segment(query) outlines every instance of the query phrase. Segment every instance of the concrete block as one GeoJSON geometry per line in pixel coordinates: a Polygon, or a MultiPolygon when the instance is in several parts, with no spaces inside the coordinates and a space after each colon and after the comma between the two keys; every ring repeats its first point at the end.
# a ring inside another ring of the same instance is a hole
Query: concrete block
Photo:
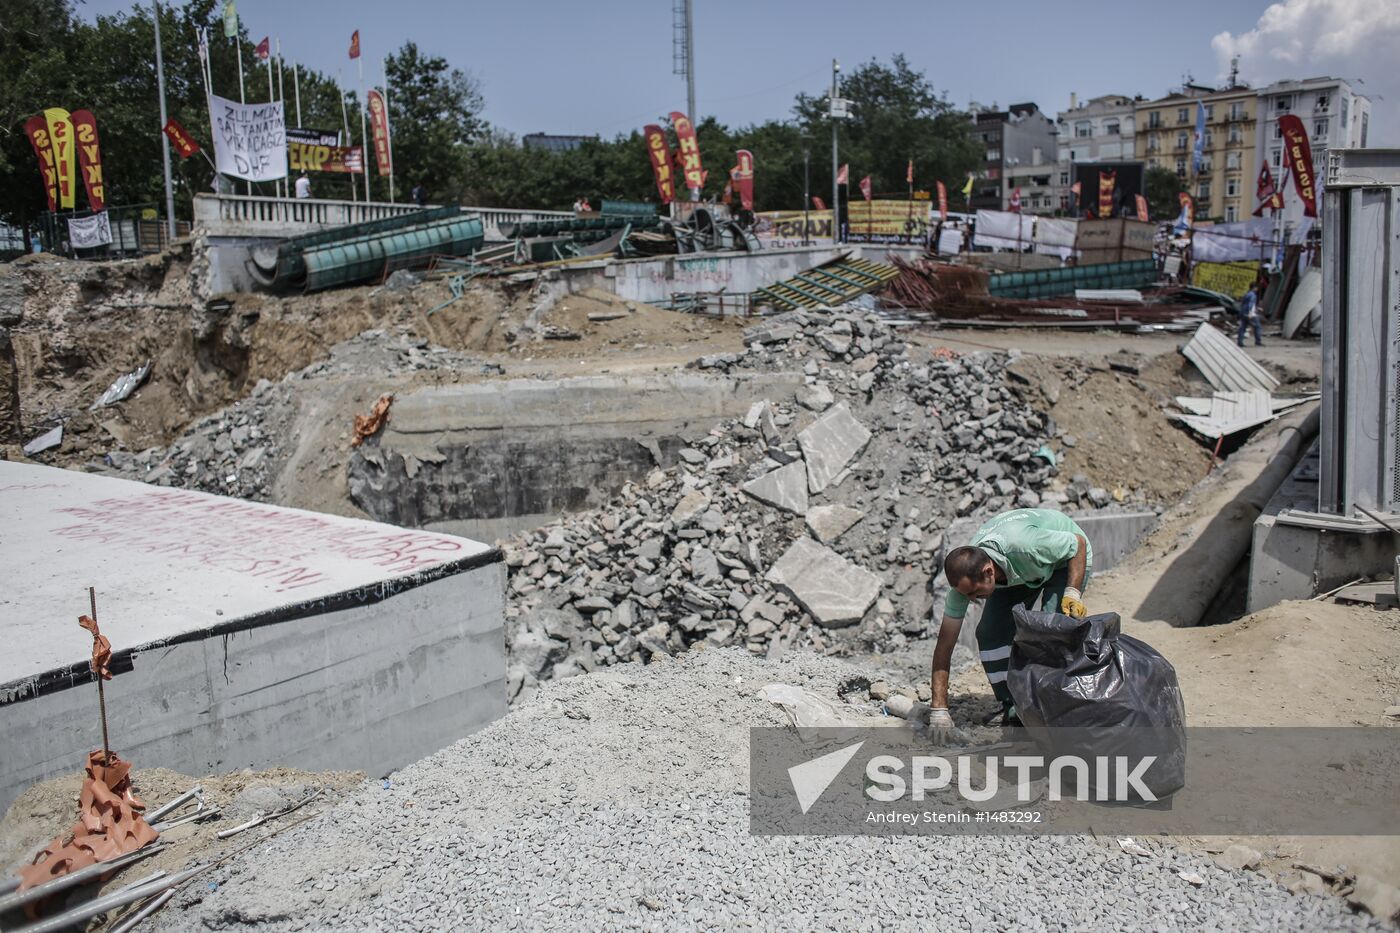
{"type": "Polygon", "coordinates": [[[806,468],[802,462],[795,461],[743,484],[741,488],[747,494],[765,503],[788,512],[803,514],[808,510],[808,496],[806,468]]]}
{"type": "Polygon", "coordinates": [[[165,767],[195,775],[252,767],[358,768],[377,776],[432,752],[486,725],[505,711],[504,564],[496,548],[460,538],[58,469],[0,461],[0,560],[7,578],[0,599],[0,810],[34,781],[78,770],[86,753],[101,742],[89,664],[92,638],[75,621],[88,611],[86,585],[95,586],[100,627],[113,644],[113,679],[105,686],[113,748],[138,767],[165,767]]]}
{"type": "Polygon", "coordinates": [[[806,524],[808,529],[819,542],[828,544],[837,539],[864,517],[864,513],[856,509],[841,505],[825,505],[809,508],[806,514],[806,524]]]}
{"type": "Polygon", "coordinates": [[[844,402],[832,407],[797,435],[806,463],[810,492],[821,492],[860,452],[870,440],[871,432],[853,416],[844,402]]]}
{"type": "Polygon", "coordinates": [[[854,564],[832,550],[807,538],[798,538],[767,573],[767,580],[784,588],[824,627],[842,627],[859,622],[878,597],[882,584],[878,576],[854,564]]]}

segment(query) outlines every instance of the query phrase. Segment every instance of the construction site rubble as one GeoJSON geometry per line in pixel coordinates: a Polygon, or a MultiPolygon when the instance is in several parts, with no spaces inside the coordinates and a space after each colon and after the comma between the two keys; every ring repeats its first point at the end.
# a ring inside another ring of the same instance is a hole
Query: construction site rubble
{"type": "Polygon", "coordinates": [[[1063,483],[1049,448],[1060,442],[1054,424],[1024,401],[1006,376],[1007,354],[944,355],[916,366],[895,331],[873,314],[830,311],[789,313],[765,320],[746,331],[746,353],[699,361],[700,367],[730,371],[800,369],[808,384],[792,399],[761,399],[741,418],[720,423],[679,451],[677,463],[626,486],[610,505],[519,536],[507,543],[510,696],[520,700],[541,682],[634,660],[677,654],[696,644],[743,647],[752,654],[774,657],[795,646],[833,653],[896,648],[928,634],[928,615],[944,584],[937,570],[947,526],[956,518],[1020,507],[1102,508],[1116,500],[1078,475],[1063,483]]]}

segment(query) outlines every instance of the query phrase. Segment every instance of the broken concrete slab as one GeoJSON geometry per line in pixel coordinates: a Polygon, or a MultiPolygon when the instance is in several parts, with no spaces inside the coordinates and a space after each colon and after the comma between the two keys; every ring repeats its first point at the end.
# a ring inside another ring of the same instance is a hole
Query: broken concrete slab
{"type": "Polygon", "coordinates": [[[802,462],[794,461],[744,484],[741,488],[747,494],[769,505],[796,514],[804,514],[808,508],[808,481],[806,469],[802,462]]]}
{"type": "Polygon", "coordinates": [[[672,522],[678,527],[684,526],[708,509],[710,503],[708,497],[701,490],[692,490],[684,495],[677,503],[670,516],[672,522]]]}
{"type": "Polygon", "coordinates": [[[832,407],[797,436],[805,458],[810,490],[813,494],[822,491],[860,452],[871,439],[871,432],[852,415],[844,402],[832,407]]]}
{"type": "Polygon", "coordinates": [[[823,627],[842,627],[858,623],[878,597],[882,584],[879,576],[851,562],[834,551],[808,538],[797,538],[768,573],[767,580],[786,589],[823,627]]]}
{"type": "Polygon", "coordinates": [[[800,405],[815,412],[822,412],[829,408],[835,401],[832,391],[825,383],[818,382],[798,390],[796,398],[800,405]]]}
{"type": "Polygon", "coordinates": [[[837,539],[865,516],[860,510],[841,505],[823,505],[813,507],[807,510],[806,517],[807,528],[818,541],[824,544],[828,544],[837,539]]]}

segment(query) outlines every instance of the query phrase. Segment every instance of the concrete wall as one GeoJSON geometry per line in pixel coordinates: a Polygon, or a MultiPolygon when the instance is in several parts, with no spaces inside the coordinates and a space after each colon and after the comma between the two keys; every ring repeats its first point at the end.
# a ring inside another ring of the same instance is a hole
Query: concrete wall
{"type": "Polygon", "coordinates": [[[5,573],[0,602],[0,809],[34,781],[79,769],[87,752],[102,741],[90,659],[92,638],[76,621],[89,611],[87,585],[95,587],[99,622],[114,651],[106,696],[113,748],[140,766],[164,766],[196,775],[248,766],[347,767],[379,773],[428,754],[496,718],[505,709],[504,574],[499,551],[466,539],[35,465],[0,461],[0,563],[5,573]]]}
{"type": "Polygon", "coordinates": [[[596,376],[552,381],[524,380],[425,389],[396,398],[393,416],[380,435],[355,450],[349,469],[350,493],[355,503],[376,519],[490,540],[549,522],[564,514],[603,505],[627,482],[641,480],[658,464],[672,464],[686,437],[702,434],[717,421],[741,415],[756,400],[790,398],[804,380],[800,372],[721,377],[679,371],[647,376],[596,376]]]}

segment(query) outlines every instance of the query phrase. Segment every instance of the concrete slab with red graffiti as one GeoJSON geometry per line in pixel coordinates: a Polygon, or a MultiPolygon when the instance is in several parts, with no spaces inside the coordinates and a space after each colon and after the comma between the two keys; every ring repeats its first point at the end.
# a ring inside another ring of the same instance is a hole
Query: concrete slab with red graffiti
{"type": "Polygon", "coordinates": [[[504,571],[498,549],[469,539],[34,465],[0,461],[0,564],[7,582],[0,592],[0,788],[1,809],[31,781],[76,768],[86,750],[100,745],[96,689],[87,667],[92,639],[76,622],[89,611],[87,586],[96,588],[98,621],[113,647],[113,679],[106,686],[112,747],[139,766],[161,765],[196,775],[245,766],[347,767],[380,773],[429,753],[498,717],[505,710],[504,571]]]}

